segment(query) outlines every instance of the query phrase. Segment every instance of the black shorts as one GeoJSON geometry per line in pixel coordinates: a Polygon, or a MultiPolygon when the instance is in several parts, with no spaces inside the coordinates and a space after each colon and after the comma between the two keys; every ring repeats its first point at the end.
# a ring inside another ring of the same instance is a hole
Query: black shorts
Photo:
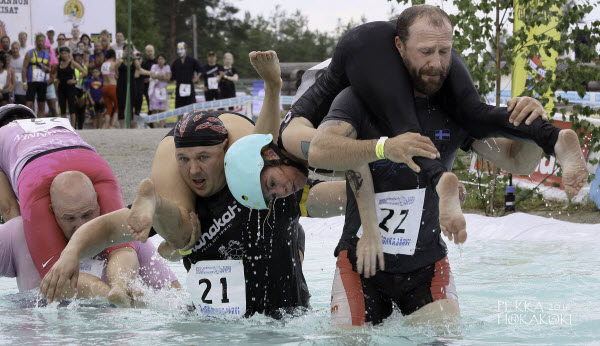
{"type": "Polygon", "coordinates": [[[175,108],[180,108],[195,103],[195,96],[188,96],[186,97],[176,96],[175,103],[175,108]]]}
{"type": "Polygon", "coordinates": [[[36,98],[38,102],[46,102],[47,82],[31,82],[27,84],[26,101],[33,102],[36,98]]]}
{"type": "Polygon", "coordinates": [[[205,99],[206,101],[210,101],[219,99],[219,91],[217,90],[206,90],[205,92],[204,90],[205,99]]]}
{"type": "Polygon", "coordinates": [[[367,323],[378,324],[391,315],[395,304],[403,315],[409,315],[428,304],[441,299],[451,299],[458,300],[453,277],[447,257],[410,273],[399,274],[380,271],[373,277],[366,279],[353,270],[350,261],[347,256],[348,251],[344,250],[339,253],[336,265],[336,270],[332,289],[331,312],[331,324],[335,326],[352,325],[359,326],[367,323]]]}
{"type": "Polygon", "coordinates": [[[96,114],[97,115],[104,112],[106,109],[105,104],[100,102],[96,102],[94,105],[94,111],[96,114]]]}

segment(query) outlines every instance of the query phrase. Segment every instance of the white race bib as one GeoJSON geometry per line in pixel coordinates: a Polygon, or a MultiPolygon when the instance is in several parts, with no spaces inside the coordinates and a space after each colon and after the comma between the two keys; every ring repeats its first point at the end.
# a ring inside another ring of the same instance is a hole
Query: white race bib
{"type": "Polygon", "coordinates": [[[33,119],[21,119],[16,121],[21,128],[27,133],[32,133],[44,131],[57,127],[62,127],[74,133],[76,132],[71,125],[68,119],[64,118],[37,118],[33,119]]]}
{"type": "Polygon", "coordinates": [[[179,96],[183,97],[187,97],[191,95],[191,84],[180,84],[179,89],[179,96]]]}
{"type": "Polygon", "coordinates": [[[20,73],[15,73],[15,79],[16,83],[18,83],[22,82],[22,74],[20,73]]]}
{"type": "Polygon", "coordinates": [[[208,89],[210,90],[214,90],[218,89],[218,84],[217,77],[209,77],[208,80],[208,89]]]}
{"type": "Polygon", "coordinates": [[[187,288],[199,312],[206,315],[243,316],[246,311],[246,294],[244,268],[242,260],[213,260],[209,261],[200,261],[193,265],[187,275],[187,288]]]}
{"type": "Polygon", "coordinates": [[[105,63],[101,65],[101,73],[104,75],[110,74],[110,63],[105,63]]]}
{"type": "Polygon", "coordinates": [[[167,89],[165,88],[155,88],[154,90],[154,94],[157,99],[161,101],[167,100],[167,89]]]}
{"type": "MultiPolygon", "coordinates": [[[[405,190],[388,192],[376,193],[375,198],[379,230],[382,238],[383,248],[384,253],[395,255],[399,254],[406,255],[413,255],[415,250],[420,228],[426,189],[405,190]]],[[[362,224],[357,234],[360,237],[363,231],[362,224]]]]}
{"type": "Polygon", "coordinates": [[[44,81],[46,77],[46,73],[40,68],[33,68],[32,71],[32,81],[35,82],[44,82],[44,81]]]}
{"type": "Polygon", "coordinates": [[[122,50],[117,50],[115,51],[116,57],[117,59],[121,59],[123,56],[123,50],[121,49],[122,50]]]}
{"type": "Polygon", "coordinates": [[[92,275],[102,280],[104,265],[105,267],[105,262],[101,260],[95,259],[90,259],[92,258],[80,261],[80,273],[84,273],[92,275]]]}

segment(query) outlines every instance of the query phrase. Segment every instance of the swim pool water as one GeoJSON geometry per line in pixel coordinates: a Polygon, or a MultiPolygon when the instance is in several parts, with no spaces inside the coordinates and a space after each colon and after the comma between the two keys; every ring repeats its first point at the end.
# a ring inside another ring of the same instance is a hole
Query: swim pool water
{"type": "MultiPolygon", "coordinates": [[[[67,307],[21,307],[26,295],[18,294],[14,279],[0,278],[0,343],[51,344],[149,344],[225,344],[314,344],[349,343],[356,344],[411,344],[424,343],[479,344],[491,342],[502,344],[600,344],[600,280],[598,252],[600,226],[574,224],[522,214],[515,214],[506,217],[493,219],[475,215],[467,215],[469,239],[462,247],[449,244],[449,257],[457,288],[461,309],[461,319],[442,328],[424,325],[409,326],[405,317],[395,314],[381,325],[356,331],[340,331],[329,327],[329,301],[335,259],[332,255],[343,225],[343,218],[302,220],[306,233],[306,250],[304,270],[312,295],[311,302],[313,309],[307,314],[278,321],[260,316],[239,320],[226,320],[202,317],[188,313],[181,308],[188,300],[187,295],[161,292],[149,296],[149,307],[142,309],[118,309],[107,307],[99,301],[100,307],[87,307],[82,300],[67,307]]],[[[181,282],[185,283],[185,270],[181,264],[175,262],[172,266],[181,282]]]]}

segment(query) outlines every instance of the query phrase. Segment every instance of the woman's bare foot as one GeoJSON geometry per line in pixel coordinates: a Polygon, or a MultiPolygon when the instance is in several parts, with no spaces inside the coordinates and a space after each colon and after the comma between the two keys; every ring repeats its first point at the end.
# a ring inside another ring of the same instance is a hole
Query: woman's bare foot
{"type": "Polygon", "coordinates": [[[128,218],[128,228],[133,238],[138,241],[146,242],[148,238],[150,230],[152,226],[154,214],[156,206],[156,198],[154,185],[151,179],[144,179],[139,185],[137,194],[128,218]]]}
{"type": "Polygon", "coordinates": [[[554,148],[556,157],[561,166],[562,172],[562,180],[567,196],[570,199],[576,196],[587,181],[588,176],[588,172],[585,160],[582,153],[578,137],[574,130],[566,129],[560,131],[557,141],[554,148]]]}
{"type": "Polygon", "coordinates": [[[282,86],[281,73],[279,62],[276,52],[271,50],[264,52],[258,51],[253,51],[249,53],[250,62],[258,74],[261,76],[265,83],[265,88],[276,88],[280,90],[282,86]]]}
{"type": "Polygon", "coordinates": [[[459,193],[459,182],[457,177],[452,173],[446,172],[441,177],[436,187],[436,190],[439,197],[439,220],[442,231],[448,238],[449,240],[453,240],[457,244],[465,242],[467,237],[466,226],[466,222],[460,206],[459,193]]]}

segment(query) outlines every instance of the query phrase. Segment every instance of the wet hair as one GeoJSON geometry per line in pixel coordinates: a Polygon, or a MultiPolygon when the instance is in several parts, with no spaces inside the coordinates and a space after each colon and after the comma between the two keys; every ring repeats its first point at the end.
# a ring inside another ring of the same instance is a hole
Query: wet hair
{"type": "Polygon", "coordinates": [[[106,51],[105,58],[107,60],[108,60],[112,58],[116,58],[116,54],[114,50],[113,49],[109,49],[106,51]]]}
{"type": "Polygon", "coordinates": [[[396,22],[396,29],[397,35],[402,42],[406,42],[409,38],[410,35],[409,30],[413,23],[418,19],[425,16],[431,25],[440,28],[444,25],[444,21],[453,26],[451,19],[446,12],[436,6],[428,5],[415,5],[403,11],[398,18],[396,22]]]}

